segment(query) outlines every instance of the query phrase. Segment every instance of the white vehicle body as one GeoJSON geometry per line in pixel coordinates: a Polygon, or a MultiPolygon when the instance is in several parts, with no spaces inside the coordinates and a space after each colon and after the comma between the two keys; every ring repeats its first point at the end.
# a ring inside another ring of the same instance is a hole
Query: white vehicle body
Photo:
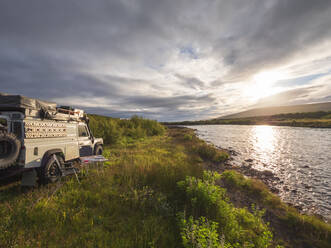
{"type": "Polygon", "coordinates": [[[0,172],[16,167],[28,169],[35,168],[39,174],[39,178],[46,179],[43,181],[51,182],[61,175],[65,174],[66,169],[71,168],[75,162],[79,162],[81,157],[96,155],[102,155],[102,150],[103,142],[102,138],[94,138],[89,128],[87,115],[81,110],[68,107],[62,107],[58,108],[55,103],[46,102],[17,95],[0,94],[0,172]]]}
{"type": "Polygon", "coordinates": [[[0,119],[4,119],[7,120],[7,131],[10,133],[14,133],[21,142],[22,143],[20,155],[17,163],[25,168],[35,168],[41,166],[43,158],[49,154],[54,153],[61,153],[65,161],[69,161],[77,159],[83,156],[87,156],[94,155],[97,147],[103,145],[103,141],[100,137],[99,139],[93,137],[86,122],[78,121],[61,121],[42,119],[38,118],[26,117],[20,112],[9,112],[5,111],[0,113],[0,119]]]}

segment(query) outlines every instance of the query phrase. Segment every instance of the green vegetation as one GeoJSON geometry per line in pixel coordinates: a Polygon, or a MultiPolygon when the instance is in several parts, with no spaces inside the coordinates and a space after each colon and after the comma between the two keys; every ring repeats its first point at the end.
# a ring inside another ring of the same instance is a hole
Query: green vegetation
{"type": "MultiPolygon", "coordinates": [[[[181,128],[170,128],[166,130],[156,122],[144,120],[136,117],[130,120],[103,119],[106,117],[91,117],[92,125],[117,125],[113,130],[122,130],[116,141],[105,148],[105,155],[109,160],[103,169],[90,169],[88,173],[83,171],[80,176],[80,183],[73,177],[66,178],[57,184],[51,184],[23,193],[17,183],[0,187],[0,247],[185,247],[225,247],[229,248],[248,247],[301,247],[313,247],[324,248],[329,247],[331,236],[330,226],[315,218],[301,215],[281,202],[278,198],[269,192],[261,182],[247,179],[232,171],[226,171],[221,174],[205,170],[211,164],[220,169],[228,156],[225,151],[220,151],[197,138],[192,130],[181,128]],[[134,135],[133,131],[138,129],[143,129],[144,136],[134,135]],[[145,130],[150,124],[156,131],[145,130]]],[[[114,133],[103,131],[113,137],[114,133]]]]}
{"type": "Polygon", "coordinates": [[[190,121],[179,122],[165,123],[163,124],[170,125],[264,125],[285,126],[306,127],[327,128],[331,128],[331,112],[317,111],[319,112],[294,113],[273,115],[271,116],[247,117],[246,118],[226,119],[214,119],[210,120],[190,121]]]}
{"type": "Polygon", "coordinates": [[[142,118],[134,115],[131,119],[121,119],[95,115],[89,115],[90,123],[90,127],[94,136],[99,137],[103,137],[105,144],[116,144],[121,143],[123,144],[137,139],[144,138],[149,136],[160,135],[164,134],[165,130],[164,126],[160,124],[156,121],[142,118]]]}
{"type": "MultiPolygon", "coordinates": [[[[208,220],[204,217],[200,217],[198,220],[194,220],[192,216],[187,220],[183,217],[180,218],[181,236],[183,241],[183,245],[185,248],[198,247],[219,248],[221,244],[217,230],[218,226],[218,223],[208,220]]],[[[225,247],[230,247],[232,246],[226,245],[225,247]]],[[[222,239],[223,243],[223,248],[224,246],[224,242],[222,239]]]]}
{"type": "Polygon", "coordinates": [[[235,171],[226,171],[222,173],[221,185],[229,190],[229,194],[233,202],[241,202],[240,205],[245,201],[244,205],[253,204],[265,208],[267,212],[271,226],[278,227],[279,235],[290,242],[293,247],[330,247],[331,241],[331,225],[324,222],[313,216],[303,215],[301,214],[295,209],[282,202],[279,198],[270,192],[266,186],[261,181],[247,178],[235,171]]]}
{"type": "MultiPolygon", "coordinates": [[[[218,247],[221,245],[215,246],[217,236],[214,232],[216,226],[218,226],[218,231],[223,238],[227,247],[232,247],[236,248],[243,247],[271,247],[273,236],[267,225],[263,222],[262,217],[264,213],[263,211],[255,211],[252,213],[244,208],[236,208],[227,198],[226,190],[215,184],[221,175],[215,172],[204,171],[202,179],[200,179],[193,177],[188,177],[183,181],[178,182],[179,187],[184,193],[181,198],[185,200],[185,206],[184,208],[189,215],[200,219],[206,216],[213,221],[211,222],[209,233],[212,237],[213,245],[212,247],[218,247]]],[[[194,228],[192,232],[194,239],[190,241],[193,245],[194,242],[198,243],[199,237],[195,238],[196,234],[194,228]]],[[[189,238],[191,234],[187,234],[187,230],[184,229],[186,234],[183,240],[185,245],[188,236],[189,238]]],[[[201,245],[199,246],[197,244],[189,247],[211,247],[209,246],[201,245]]],[[[188,223],[192,226],[192,217],[190,217],[188,223]]],[[[205,232],[206,227],[201,228],[202,232],[205,232]]]]}
{"type": "Polygon", "coordinates": [[[228,153],[220,151],[221,150],[215,149],[215,147],[209,144],[208,144],[203,143],[195,147],[194,151],[203,159],[205,160],[209,160],[213,162],[220,162],[224,161],[229,158],[229,157],[228,153]]]}

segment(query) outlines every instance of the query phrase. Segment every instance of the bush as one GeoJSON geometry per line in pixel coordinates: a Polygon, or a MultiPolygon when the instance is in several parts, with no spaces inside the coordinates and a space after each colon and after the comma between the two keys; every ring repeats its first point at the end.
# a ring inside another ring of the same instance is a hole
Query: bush
{"type": "Polygon", "coordinates": [[[186,221],[183,212],[180,216],[180,228],[182,241],[184,248],[216,248],[225,247],[229,248],[232,246],[228,245],[224,246],[224,241],[221,247],[219,236],[217,231],[218,227],[218,223],[209,220],[204,217],[201,217],[195,221],[191,215],[186,221]]]}
{"type": "Polygon", "coordinates": [[[193,139],[193,135],[189,134],[185,134],[184,136],[184,140],[188,141],[192,141],[193,139]]]}
{"type": "Polygon", "coordinates": [[[270,247],[272,240],[272,234],[267,225],[263,222],[262,217],[265,211],[260,211],[254,208],[253,214],[244,208],[236,208],[231,204],[227,198],[225,189],[215,184],[221,178],[220,174],[213,172],[204,172],[203,178],[199,179],[192,177],[187,177],[185,180],[178,183],[180,189],[186,193],[184,195],[186,202],[185,208],[191,216],[197,217],[204,216],[213,221],[219,223],[218,233],[224,236],[224,240],[234,248],[245,247],[250,247],[265,248],[270,247]]]}
{"type": "Polygon", "coordinates": [[[165,131],[165,127],[156,121],[142,118],[134,115],[131,119],[118,119],[109,117],[94,115],[89,115],[90,123],[90,127],[94,136],[103,138],[106,145],[111,144],[123,143],[129,142],[133,140],[144,138],[150,136],[163,135],[165,131]]]}
{"type": "Polygon", "coordinates": [[[268,189],[267,187],[262,181],[254,179],[246,178],[241,174],[235,171],[228,170],[223,172],[221,177],[223,182],[227,187],[245,192],[245,194],[248,194],[255,199],[268,205],[276,207],[280,205],[281,203],[278,197],[274,196],[268,189]]]}
{"type": "Polygon", "coordinates": [[[196,147],[195,150],[199,155],[202,159],[207,160],[218,163],[226,161],[229,157],[228,153],[219,150],[215,147],[212,145],[204,143],[202,143],[196,147]]]}
{"type": "Polygon", "coordinates": [[[185,191],[185,196],[190,203],[190,205],[192,208],[192,212],[195,216],[199,216],[204,215],[204,216],[211,215],[216,215],[215,210],[215,206],[218,201],[225,198],[225,189],[222,188],[215,185],[215,181],[219,179],[220,175],[218,173],[209,171],[203,171],[203,178],[199,179],[194,177],[188,177],[183,181],[178,182],[178,185],[181,190],[185,191]]]}

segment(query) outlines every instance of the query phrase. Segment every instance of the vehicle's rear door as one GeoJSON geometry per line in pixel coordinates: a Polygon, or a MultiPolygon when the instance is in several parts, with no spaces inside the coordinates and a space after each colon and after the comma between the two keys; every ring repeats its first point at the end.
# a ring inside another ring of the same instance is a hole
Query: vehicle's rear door
{"type": "Polygon", "coordinates": [[[93,155],[92,144],[91,137],[90,139],[90,134],[86,125],[84,124],[79,124],[78,127],[78,135],[79,135],[78,139],[79,145],[79,149],[80,157],[93,155]]]}

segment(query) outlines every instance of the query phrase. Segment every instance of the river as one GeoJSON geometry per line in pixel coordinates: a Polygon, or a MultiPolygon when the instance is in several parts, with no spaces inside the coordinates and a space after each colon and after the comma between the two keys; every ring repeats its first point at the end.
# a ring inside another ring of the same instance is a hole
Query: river
{"type": "Polygon", "coordinates": [[[303,211],[318,214],[330,220],[331,218],[331,129],[289,127],[267,126],[231,125],[202,125],[190,127],[196,129],[196,133],[200,138],[217,146],[227,149],[231,149],[239,153],[234,158],[234,163],[240,166],[247,165],[247,160],[252,159],[253,161],[249,163],[253,168],[260,170],[270,170],[280,179],[277,185],[281,199],[300,207],[303,211]]]}

